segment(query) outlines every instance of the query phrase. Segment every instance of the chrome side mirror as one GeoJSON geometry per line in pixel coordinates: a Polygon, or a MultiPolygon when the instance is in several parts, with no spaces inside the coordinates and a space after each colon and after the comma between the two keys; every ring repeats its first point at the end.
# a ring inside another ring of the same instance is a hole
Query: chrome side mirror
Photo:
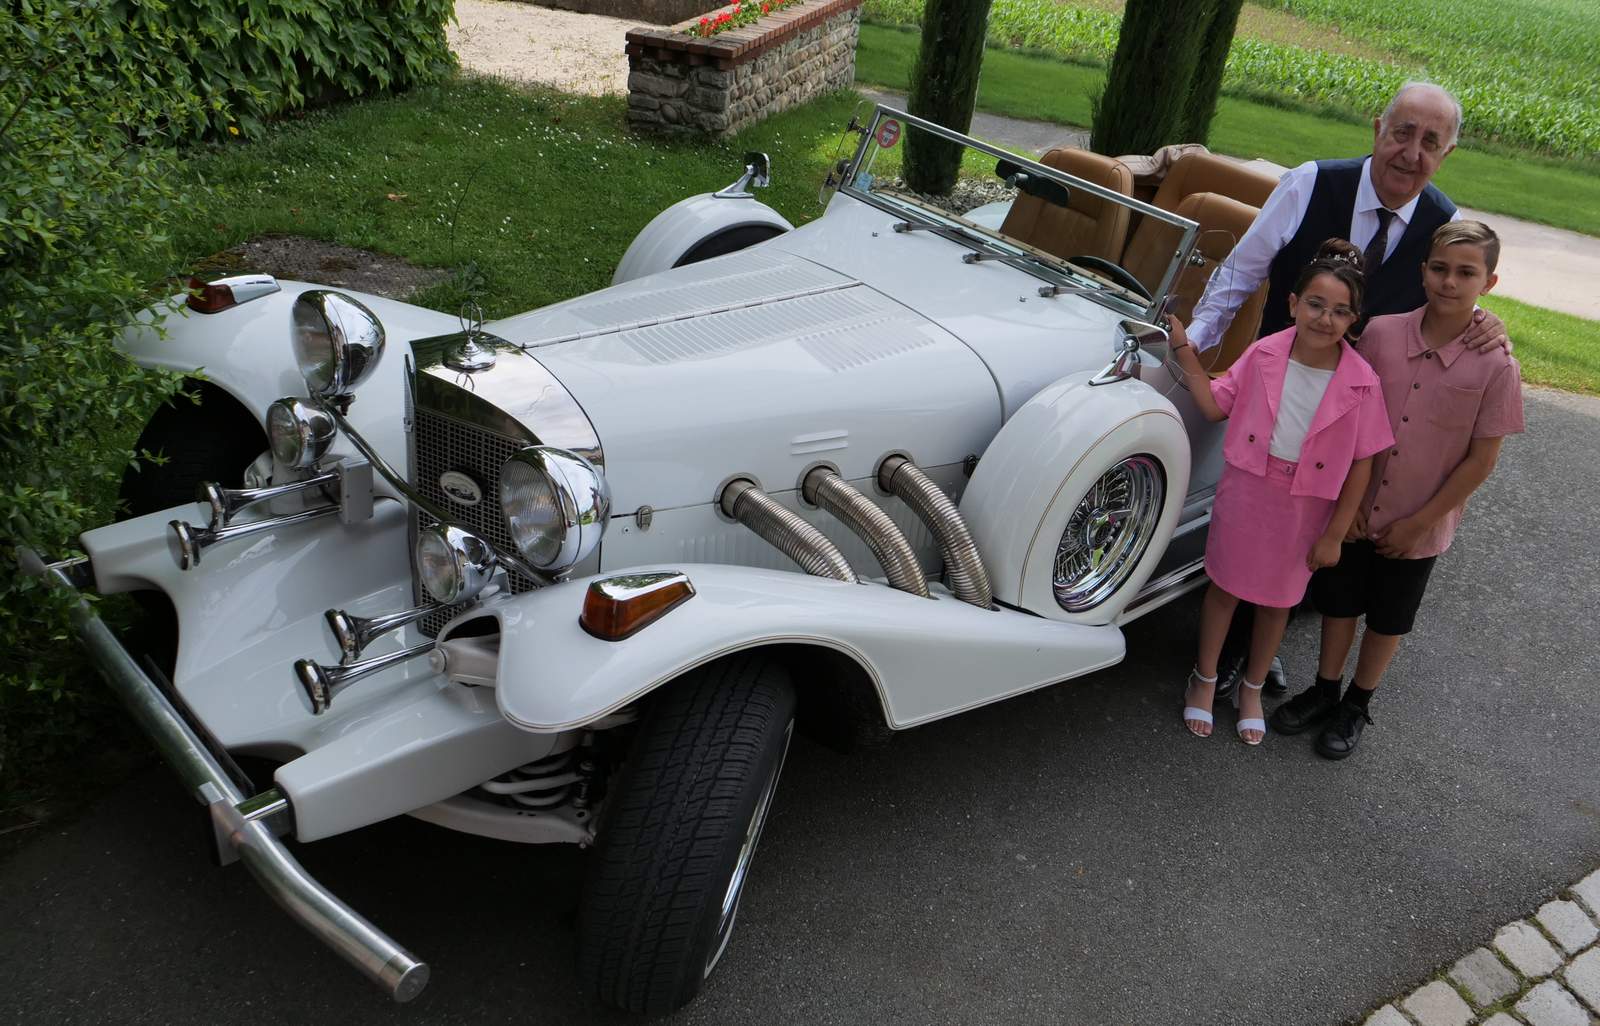
{"type": "Polygon", "coordinates": [[[1118,326],[1116,354],[1110,364],[1088,382],[1093,386],[1105,385],[1135,376],[1140,360],[1141,350],[1148,346],[1164,346],[1168,344],[1169,335],[1166,329],[1156,324],[1129,318],[1121,321],[1118,326]]]}
{"type": "Polygon", "coordinates": [[[311,394],[326,398],[345,396],[372,372],[381,357],[385,343],[384,331],[375,314],[358,301],[341,293],[325,290],[310,290],[300,295],[293,305],[291,339],[297,363],[311,394]]]}
{"type": "Polygon", "coordinates": [[[732,184],[713,194],[715,198],[753,198],[750,188],[766,188],[770,183],[770,160],[767,154],[751,150],[744,155],[745,169],[743,175],[732,184]]]}

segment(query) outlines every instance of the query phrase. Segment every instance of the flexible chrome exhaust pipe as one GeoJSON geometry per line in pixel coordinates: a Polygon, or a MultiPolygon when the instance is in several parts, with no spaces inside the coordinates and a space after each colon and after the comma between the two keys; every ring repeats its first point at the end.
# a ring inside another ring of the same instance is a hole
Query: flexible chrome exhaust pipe
{"type": "Polygon", "coordinates": [[[880,464],[877,477],[880,488],[902,499],[923,521],[935,536],[944,555],[949,586],[958,599],[988,609],[993,609],[992,585],[975,543],[954,502],[910,460],[900,455],[891,455],[880,464]]]}
{"type": "Polygon", "coordinates": [[[926,578],[910,542],[884,511],[863,494],[848,484],[838,473],[827,467],[817,467],[808,473],[801,484],[802,498],[826,510],[842,522],[867,544],[883,569],[892,587],[925,598],[929,597],[926,578]]]}
{"type": "Polygon", "coordinates": [[[719,506],[725,514],[742,523],[795,562],[808,574],[858,584],[858,577],[840,550],[819,530],[757,488],[751,480],[740,478],[727,485],[719,497],[719,506]]]}

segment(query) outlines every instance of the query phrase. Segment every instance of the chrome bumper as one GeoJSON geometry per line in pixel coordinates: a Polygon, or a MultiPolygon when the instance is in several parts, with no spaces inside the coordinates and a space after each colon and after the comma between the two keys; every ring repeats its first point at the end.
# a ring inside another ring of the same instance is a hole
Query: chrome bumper
{"type": "MultiPolygon", "coordinates": [[[[287,804],[281,800],[247,800],[191,726],[86,602],[80,598],[73,615],[81,640],[105,678],[164,759],[210,815],[223,863],[241,859],[263,888],[289,915],[399,1002],[410,1001],[426,987],[430,969],[319,884],[303,869],[267,822],[287,804]]],[[[50,583],[78,592],[78,585],[67,564],[46,565],[31,549],[19,548],[18,559],[24,572],[45,577],[50,583]]]]}

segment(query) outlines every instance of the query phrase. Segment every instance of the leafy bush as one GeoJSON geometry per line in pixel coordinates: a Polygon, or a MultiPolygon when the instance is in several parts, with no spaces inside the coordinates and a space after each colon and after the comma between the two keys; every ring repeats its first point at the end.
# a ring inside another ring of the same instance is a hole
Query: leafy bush
{"type": "Polygon", "coordinates": [[[456,67],[443,27],[453,13],[453,0],[394,0],[341,3],[336,0],[302,0],[298,3],[222,0],[113,0],[110,11],[131,37],[152,42],[143,53],[151,80],[199,99],[179,125],[184,137],[229,134],[252,138],[276,115],[347,98],[435,81],[456,67]]]}
{"type": "MultiPolygon", "coordinates": [[[[434,80],[454,67],[443,32],[451,0],[368,2],[243,0],[16,0],[0,8],[0,542],[0,557],[11,563],[10,545],[26,544],[48,557],[69,554],[79,531],[112,517],[119,479],[132,462],[138,425],[179,387],[173,376],[140,370],[120,356],[114,344],[119,331],[152,301],[151,281],[173,269],[167,226],[206,206],[203,184],[178,172],[177,144],[207,136],[252,136],[275,114],[328,100],[434,80]]],[[[11,656],[0,669],[0,782],[17,780],[30,764],[81,741],[100,690],[83,688],[90,675],[67,636],[64,598],[35,581],[0,572],[0,635],[8,639],[11,656]]]]}
{"type": "MultiPolygon", "coordinates": [[[[113,338],[147,301],[144,283],[127,268],[159,262],[166,240],[161,227],[179,201],[170,147],[171,115],[184,116],[197,106],[196,98],[155,91],[135,62],[97,58],[163,42],[159,36],[130,39],[107,10],[91,6],[26,5],[0,13],[0,90],[10,101],[0,116],[0,483],[0,537],[33,547],[48,557],[68,553],[77,530],[107,513],[107,498],[132,456],[127,425],[175,387],[167,377],[138,370],[115,351],[113,338]]],[[[0,760],[25,744],[29,757],[48,757],[54,744],[71,744],[81,713],[73,651],[59,641],[64,605],[38,582],[0,573],[0,633],[10,641],[12,655],[0,669],[0,760]]]]}

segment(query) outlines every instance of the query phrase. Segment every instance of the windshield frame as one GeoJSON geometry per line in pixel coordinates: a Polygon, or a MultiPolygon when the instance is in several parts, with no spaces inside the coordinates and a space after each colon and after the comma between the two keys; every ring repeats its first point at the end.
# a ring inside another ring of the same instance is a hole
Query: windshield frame
{"type": "Polygon", "coordinates": [[[1082,295],[1121,314],[1138,316],[1153,323],[1163,312],[1167,297],[1198,242],[1198,222],[1139,200],[889,106],[878,103],[843,174],[838,190],[857,200],[906,220],[957,229],[969,238],[955,238],[953,232],[939,231],[940,236],[989,254],[991,258],[1028,273],[1066,294],[1082,295]],[[1002,160],[1010,161],[1030,174],[1047,178],[1071,189],[1079,189],[1181,230],[1182,236],[1148,305],[1139,296],[1065,259],[1035,250],[949,212],[933,212],[913,204],[899,205],[857,185],[859,175],[870,172],[870,158],[882,149],[877,144],[879,126],[889,118],[1002,160]]]}

